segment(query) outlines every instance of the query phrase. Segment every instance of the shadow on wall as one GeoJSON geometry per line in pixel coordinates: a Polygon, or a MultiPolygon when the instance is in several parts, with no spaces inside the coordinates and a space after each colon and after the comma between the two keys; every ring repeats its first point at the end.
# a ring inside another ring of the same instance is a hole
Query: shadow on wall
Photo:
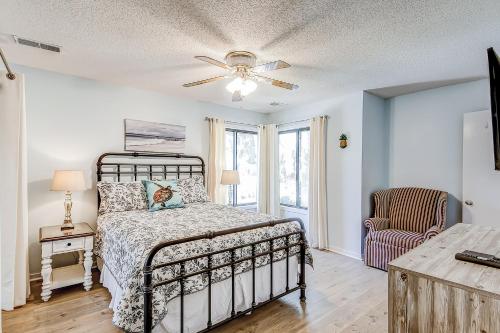
{"type": "Polygon", "coordinates": [[[462,202],[454,196],[452,194],[448,193],[447,212],[447,219],[445,228],[448,228],[458,223],[464,222],[462,220],[462,202]]]}

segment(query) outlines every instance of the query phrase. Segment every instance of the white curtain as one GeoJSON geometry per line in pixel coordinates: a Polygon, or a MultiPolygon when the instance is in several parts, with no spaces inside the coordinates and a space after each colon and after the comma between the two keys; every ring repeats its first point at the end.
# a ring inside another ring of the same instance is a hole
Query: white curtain
{"type": "Polygon", "coordinates": [[[258,197],[257,199],[259,212],[276,216],[280,216],[278,171],[278,132],[276,124],[269,124],[267,125],[260,125],[258,129],[259,147],[259,166],[258,189],[258,197]]]}
{"type": "Polygon", "coordinates": [[[7,79],[5,72],[0,72],[0,170],[3,185],[0,194],[1,251],[1,287],[2,310],[12,310],[16,306],[24,305],[29,294],[28,244],[27,185],[26,132],[24,89],[24,76],[17,74],[14,80],[7,79]]]}
{"type": "Polygon", "coordinates": [[[328,244],[327,231],[327,217],[326,194],[326,142],[327,116],[322,116],[311,119],[310,124],[310,150],[309,173],[309,239],[312,247],[323,249],[327,248],[328,244]]]}
{"type": "Polygon", "coordinates": [[[213,203],[225,204],[227,201],[227,187],[220,184],[222,173],[225,167],[225,125],[224,120],[213,118],[208,118],[209,126],[209,148],[208,171],[208,194],[213,203]]]}

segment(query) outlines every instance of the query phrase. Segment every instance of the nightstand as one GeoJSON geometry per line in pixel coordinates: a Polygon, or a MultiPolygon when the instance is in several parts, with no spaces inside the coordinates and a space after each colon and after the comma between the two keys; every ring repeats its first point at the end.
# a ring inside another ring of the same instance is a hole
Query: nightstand
{"type": "Polygon", "coordinates": [[[42,247],[42,258],[41,262],[42,266],[41,273],[43,279],[41,297],[43,301],[48,301],[53,291],[51,290],[71,285],[82,283],[86,291],[90,290],[92,286],[92,278],[91,271],[93,260],[93,251],[94,230],[86,223],[76,223],[73,230],[61,230],[61,225],[45,227],[40,228],[40,240],[42,247]],[[69,252],[79,252],[79,260],[78,264],[52,269],[52,256],[54,255],[69,252]]]}

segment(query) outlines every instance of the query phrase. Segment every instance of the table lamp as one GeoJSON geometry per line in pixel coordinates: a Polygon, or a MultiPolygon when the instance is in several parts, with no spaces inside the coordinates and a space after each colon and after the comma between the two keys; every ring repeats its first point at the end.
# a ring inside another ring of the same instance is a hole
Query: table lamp
{"type": "Polygon", "coordinates": [[[81,170],[56,170],[53,176],[51,188],[51,191],[65,191],[65,199],[64,203],[65,211],[65,217],[64,222],[61,227],[61,230],[66,230],[74,228],[71,217],[71,213],[72,203],[71,197],[72,191],[81,191],[85,190],[85,183],[83,173],[81,170]]]}
{"type": "Polygon", "coordinates": [[[221,184],[224,185],[235,185],[240,184],[239,174],[237,170],[223,170],[222,173],[221,180],[221,184]]]}
{"type": "Polygon", "coordinates": [[[238,171],[236,170],[223,170],[221,178],[221,184],[224,185],[235,185],[240,184],[240,180],[238,171]]]}

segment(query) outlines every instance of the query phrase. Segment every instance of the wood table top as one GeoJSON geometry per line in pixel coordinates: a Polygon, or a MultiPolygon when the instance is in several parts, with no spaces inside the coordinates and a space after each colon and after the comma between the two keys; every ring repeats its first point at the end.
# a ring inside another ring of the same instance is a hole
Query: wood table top
{"type": "Polygon", "coordinates": [[[40,227],[40,233],[39,237],[41,242],[45,242],[57,240],[75,238],[88,236],[92,236],[96,233],[94,231],[87,223],[83,222],[83,223],[74,223],[74,229],[65,230],[61,230],[61,225],[54,226],[40,227]]]}
{"type": "Polygon", "coordinates": [[[496,298],[500,299],[500,269],[454,259],[455,254],[467,250],[490,254],[500,258],[500,228],[489,226],[474,225],[459,223],[448,229],[421,245],[389,263],[389,268],[404,270],[436,280],[487,294],[496,298]]]}

